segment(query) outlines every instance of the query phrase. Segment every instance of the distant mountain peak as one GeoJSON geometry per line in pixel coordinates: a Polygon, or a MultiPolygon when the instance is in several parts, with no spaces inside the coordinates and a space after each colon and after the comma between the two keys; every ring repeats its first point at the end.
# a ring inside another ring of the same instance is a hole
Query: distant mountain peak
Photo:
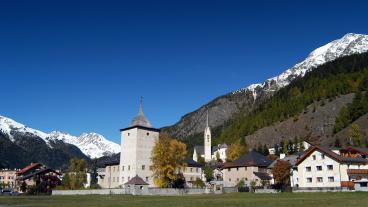
{"type": "Polygon", "coordinates": [[[101,135],[93,132],[89,133],[84,133],[78,137],[72,135],[68,133],[59,131],[53,131],[49,133],[45,133],[41,131],[30,128],[11,119],[0,115],[0,130],[4,133],[8,135],[9,139],[13,142],[15,141],[12,135],[13,132],[23,133],[27,133],[32,134],[43,139],[51,149],[50,141],[60,140],[66,143],[74,145],[80,149],[84,154],[92,158],[98,158],[103,156],[121,152],[120,151],[120,145],[110,141],[101,135]]]}

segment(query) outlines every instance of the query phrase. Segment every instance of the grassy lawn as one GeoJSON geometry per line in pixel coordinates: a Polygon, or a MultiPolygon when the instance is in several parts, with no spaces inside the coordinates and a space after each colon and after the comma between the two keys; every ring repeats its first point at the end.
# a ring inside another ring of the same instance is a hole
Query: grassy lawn
{"type": "Polygon", "coordinates": [[[0,196],[0,207],[20,206],[27,207],[111,207],[128,206],[143,207],[147,206],[152,207],[171,207],[175,206],[196,207],[207,206],[214,207],[218,206],[225,207],[239,206],[262,207],[274,207],[278,206],[287,207],[291,206],[304,207],[368,207],[368,193],[297,193],[293,194],[289,193],[275,194],[261,194],[239,193],[234,194],[212,195],[202,195],[174,197],[160,196],[109,196],[99,196],[95,195],[87,196],[47,196],[33,197],[29,196],[8,197],[0,196]]]}

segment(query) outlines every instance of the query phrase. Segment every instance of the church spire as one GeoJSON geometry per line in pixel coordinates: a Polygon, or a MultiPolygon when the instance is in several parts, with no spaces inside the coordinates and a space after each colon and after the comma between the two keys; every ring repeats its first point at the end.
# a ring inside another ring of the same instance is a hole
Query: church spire
{"type": "Polygon", "coordinates": [[[142,102],[143,97],[141,95],[140,98],[140,102],[139,113],[137,113],[143,115],[143,111],[142,102]]]}
{"type": "Polygon", "coordinates": [[[208,108],[206,112],[207,113],[206,118],[206,128],[210,127],[209,126],[209,117],[208,108]]]}

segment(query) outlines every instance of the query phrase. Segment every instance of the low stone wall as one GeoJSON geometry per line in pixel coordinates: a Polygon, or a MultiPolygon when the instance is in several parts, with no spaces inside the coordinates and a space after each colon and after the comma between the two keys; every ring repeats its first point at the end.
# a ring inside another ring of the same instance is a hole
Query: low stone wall
{"type": "Polygon", "coordinates": [[[336,188],[331,188],[325,187],[327,188],[294,188],[293,187],[292,192],[296,193],[313,192],[349,192],[350,190],[346,188],[334,187],[336,188]]]}
{"type": "Polygon", "coordinates": [[[255,193],[277,193],[280,192],[274,189],[255,189],[255,193]]]}
{"type": "Polygon", "coordinates": [[[223,187],[223,193],[233,193],[238,192],[238,188],[236,187],[223,187]]]}
{"type": "Polygon", "coordinates": [[[93,189],[89,190],[54,190],[52,191],[52,195],[104,195],[121,194],[126,194],[124,189],[93,189]]]}
{"type": "MultiPolygon", "coordinates": [[[[198,188],[177,189],[171,188],[130,188],[131,189],[125,188],[118,189],[107,189],[85,190],[53,190],[51,194],[56,196],[65,195],[147,195],[170,196],[189,195],[204,194],[209,194],[214,192],[209,189],[203,188],[204,189],[198,188]]],[[[224,188],[222,193],[230,193],[237,192],[237,188],[224,188]]]]}

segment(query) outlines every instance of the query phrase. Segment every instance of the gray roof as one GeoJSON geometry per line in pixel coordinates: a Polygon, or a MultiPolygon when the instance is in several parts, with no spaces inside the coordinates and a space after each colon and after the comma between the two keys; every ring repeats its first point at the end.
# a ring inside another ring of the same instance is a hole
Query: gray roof
{"type": "Polygon", "coordinates": [[[261,154],[255,151],[252,151],[247,154],[242,156],[236,160],[232,162],[226,162],[223,167],[224,168],[243,167],[253,166],[264,167],[268,167],[273,161],[269,159],[261,154]]]}
{"type": "Polygon", "coordinates": [[[151,128],[152,126],[148,119],[145,116],[143,112],[142,105],[142,99],[140,102],[140,107],[139,111],[137,115],[132,121],[130,125],[130,127],[139,126],[151,128]]]}
{"type": "Polygon", "coordinates": [[[195,150],[197,154],[202,155],[204,154],[204,146],[201,146],[197,145],[194,147],[194,151],[195,150]]]}
{"type": "Polygon", "coordinates": [[[136,176],[132,178],[132,179],[125,183],[125,185],[149,185],[149,184],[145,182],[142,178],[137,175],[136,176]]]}

